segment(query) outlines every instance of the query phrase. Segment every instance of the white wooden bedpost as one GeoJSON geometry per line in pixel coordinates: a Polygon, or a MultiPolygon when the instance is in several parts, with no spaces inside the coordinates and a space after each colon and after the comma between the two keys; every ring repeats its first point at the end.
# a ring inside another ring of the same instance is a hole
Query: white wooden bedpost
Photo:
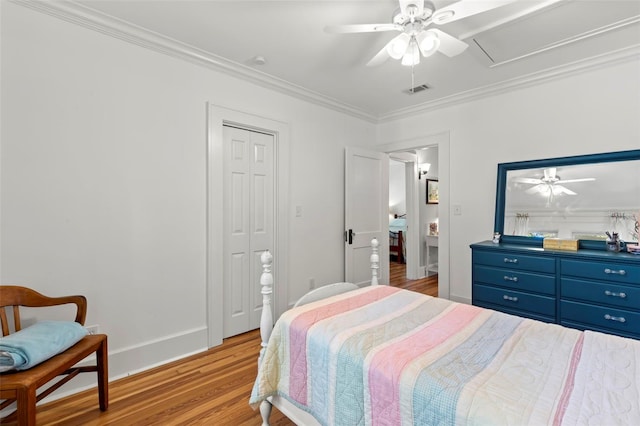
{"type": "Polygon", "coordinates": [[[374,286],[379,284],[378,281],[379,258],[378,249],[379,243],[377,239],[373,238],[371,242],[372,252],[370,259],[371,266],[372,272],[372,276],[371,285],[374,286]]]}
{"type": "MultiPolygon", "coordinates": [[[[263,271],[260,278],[261,292],[263,296],[263,304],[260,324],[261,346],[258,362],[260,368],[271,333],[273,329],[273,318],[271,306],[271,301],[273,289],[273,277],[271,268],[273,257],[267,249],[261,256],[263,271]]],[[[269,419],[272,409],[272,405],[269,401],[265,400],[260,405],[260,411],[263,422],[263,426],[269,426],[269,419]]]]}
{"type": "Polygon", "coordinates": [[[263,302],[260,325],[261,343],[261,348],[259,356],[259,365],[261,364],[263,356],[273,328],[273,316],[271,306],[271,301],[273,289],[273,276],[271,272],[271,266],[273,259],[273,255],[267,250],[261,255],[261,259],[263,271],[260,278],[261,292],[263,296],[263,302]]]}

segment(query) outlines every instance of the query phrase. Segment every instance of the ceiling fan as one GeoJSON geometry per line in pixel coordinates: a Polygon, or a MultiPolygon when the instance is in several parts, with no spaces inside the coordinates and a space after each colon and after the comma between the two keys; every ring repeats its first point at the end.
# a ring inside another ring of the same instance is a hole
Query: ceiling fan
{"type": "Polygon", "coordinates": [[[543,170],[543,176],[540,178],[517,178],[513,181],[517,182],[536,185],[524,191],[527,194],[539,194],[548,197],[548,202],[551,202],[554,196],[559,194],[576,195],[578,194],[562,185],[564,184],[581,182],[594,181],[596,178],[585,178],[562,180],[560,176],[557,173],[557,168],[553,167],[554,168],[547,168],[543,170]]]}
{"type": "Polygon", "coordinates": [[[432,26],[437,25],[442,25],[506,5],[516,0],[461,0],[438,10],[430,0],[399,0],[399,7],[393,14],[391,23],[330,26],[325,27],[325,32],[336,33],[352,33],[394,31],[401,33],[390,41],[368,62],[366,66],[373,66],[378,65],[390,58],[401,60],[403,65],[412,66],[419,64],[421,54],[426,58],[439,51],[447,56],[452,57],[460,54],[469,46],[465,42],[432,26]]]}

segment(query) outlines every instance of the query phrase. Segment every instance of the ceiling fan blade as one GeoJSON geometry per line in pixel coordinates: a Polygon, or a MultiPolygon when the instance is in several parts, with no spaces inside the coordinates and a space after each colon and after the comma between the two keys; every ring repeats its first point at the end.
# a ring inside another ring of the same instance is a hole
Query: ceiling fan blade
{"type": "Polygon", "coordinates": [[[428,30],[436,33],[440,41],[439,51],[449,57],[452,57],[460,54],[468,48],[468,44],[440,30],[432,28],[433,29],[428,30]]]}
{"type": "Polygon", "coordinates": [[[394,38],[381,49],[366,65],[366,66],[371,67],[377,66],[381,64],[390,58],[387,47],[390,44],[396,39],[394,38]]]}
{"type": "Polygon", "coordinates": [[[402,15],[408,17],[415,16],[419,16],[423,14],[424,8],[424,0],[399,0],[399,3],[402,15]],[[409,7],[411,6],[415,6],[415,9],[409,7]]]}
{"type": "Polygon", "coordinates": [[[569,195],[577,195],[577,193],[563,186],[557,185],[554,186],[554,191],[559,194],[559,193],[563,193],[569,195]]]}
{"type": "Polygon", "coordinates": [[[579,182],[594,181],[597,179],[593,178],[582,178],[578,179],[560,180],[556,182],[558,184],[563,183],[574,183],[579,182]]]}
{"type": "Polygon", "coordinates": [[[541,193],[545,191],[546,185],[542,184],[539,184],[525,191],[526,194],[541,193]]]}
{"type": "Polygon", "coordinates": [[[518,178],[513,180],[515,181],[513,182],[532,184],[540,184],[543,182],[539,179],[531,178],[518,178]]]}
{"type": "Polygon", "coordinates": [[[403,27],[401,25],[388,23],[384,23],[382,24],[357,24],[349,25],[331,26],[327,26],[324,28],[325,32],[330,33],[335,33],[339,34],[350,33],[376,32],[389,31],[402,31],[403,27]]]}
{"type": "Polygon", "coordinates": [[[432,22],[439,25],[455,21],[490,10],[512,3],[517,0],[494,0],[472,1],[459,1],[448,6],[437,10],[432,17],[432,22]]]}

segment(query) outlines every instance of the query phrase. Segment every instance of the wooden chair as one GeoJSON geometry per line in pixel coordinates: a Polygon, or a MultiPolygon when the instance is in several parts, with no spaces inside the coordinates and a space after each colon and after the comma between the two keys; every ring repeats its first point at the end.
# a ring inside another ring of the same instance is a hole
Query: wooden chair
{"type": "MultiPolygon", "coordinates": [[[[107,337],[104,333],[86,336],[67,350],[27,370],[0,374],[0,399],[4,400],[0,405],[0,410],[17,401],[17,409],[1,421],[17,421],[18,425],[36,425],[36,403],[48,395],[81,372],[97,372],[99,400],[100,410],[105,411],[108,407],[108,370],[107,337]],[[96,354],[96,365],[79,367],[75,364],[94,353],[96,354]],[[36,395],[36,390],[61,375],[65,376],[36,395]]],[[[15,331],[21,330],[20,313],[20,306],[29,307],[43,307],[67,304],[75,304],[77,308],[75,322],[84,325],[87,307],[85,296],[48,297],[26,287],[2,285],[0,289],[0,317],[3,337],[10,333],[6,309],[11,306],[15,331]]]]}

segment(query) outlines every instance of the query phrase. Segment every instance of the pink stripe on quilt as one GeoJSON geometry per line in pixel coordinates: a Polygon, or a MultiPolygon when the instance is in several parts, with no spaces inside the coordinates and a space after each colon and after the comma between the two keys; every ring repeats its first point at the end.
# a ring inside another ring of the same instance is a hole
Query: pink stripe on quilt
{"type": "Polygon", "coordinates": [[[418,356],[438,346],[461,330],[482,312],[480,308],[468,305],[460,304],[431,324],[382,350],[373,357],[369,369],[369,382],[372,412],[372,425],[401,424],[400,411],[400,380],[403,369],[418,356]]]}
{"type": "Polygon", "coordinates": [[[575,382],[575,376],[580,359],[583,346],[584,334],[581,334],[574,348],[567,377],[557,410],[552,424],[557,425],[561,424],[568,405],[569,400],[573,390],[575,382]]]}
{"type": "Polygon", "coordinates": [[[387,286],[377,286],[366,292],[329,304],[320,306],[315,309],[302,313],[291,322],[290,329],[290,376],[289,393],[292,398],[301,404],[307,405],[307,333],[311,326],[320,321],[361,307],[384,298],[402,290],[398,288],[387,286]]]}

